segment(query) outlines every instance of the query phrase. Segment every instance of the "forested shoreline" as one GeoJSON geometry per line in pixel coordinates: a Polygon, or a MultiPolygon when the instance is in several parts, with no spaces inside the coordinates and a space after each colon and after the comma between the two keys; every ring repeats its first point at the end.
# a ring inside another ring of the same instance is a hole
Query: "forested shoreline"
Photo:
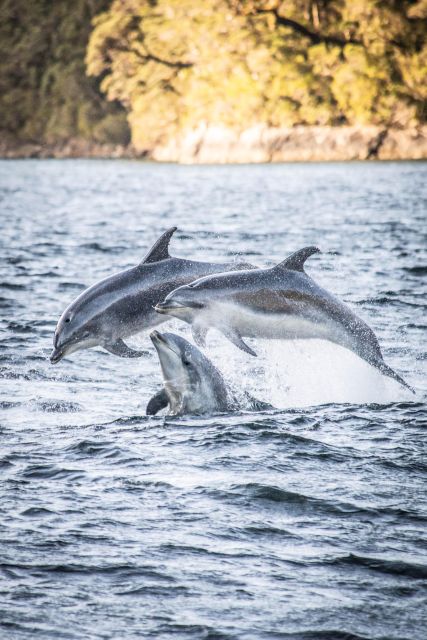
{"type": "Polygon", "coordinates": [[[245,0],[55,0],[0,0],[0,103],[2,112],[0,154],[4,157],[139,157],[186,162],[244,162],[324,159],[427,158],[427,89],[426,0],[245,0]]]}

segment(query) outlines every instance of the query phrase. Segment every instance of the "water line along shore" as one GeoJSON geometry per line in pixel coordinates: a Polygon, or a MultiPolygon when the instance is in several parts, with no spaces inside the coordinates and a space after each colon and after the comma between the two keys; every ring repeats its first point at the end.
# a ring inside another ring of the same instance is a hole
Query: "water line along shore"
{"type": "Polygon", "coordinates": [[[0,158],[144,158],[149,160],[187,164],[264,163],[273,162],[377,160],[419,160],[427,158],[427,126],[408,128],[387,128],[379,126],[299,126],[284,128],[272,128],[261,124],[238,131],[224,126],[203,124],[164,141],[160,140],[148,149],[135,148],[131,145],[100,144],[76,138],[49,144],[19,141],[11,138],[0,139],[0,158]]]}

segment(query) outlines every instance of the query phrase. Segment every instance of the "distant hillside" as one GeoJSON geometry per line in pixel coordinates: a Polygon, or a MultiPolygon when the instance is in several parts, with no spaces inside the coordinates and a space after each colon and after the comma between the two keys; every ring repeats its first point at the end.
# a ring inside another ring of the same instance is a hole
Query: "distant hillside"
{"type": "Polygon", "coordinates": [[[246,149],[251,148],[248,158],[287,159],[287,139],[293,148],[291,157],[317,158],[380,157],[380,148],[386,149],[382,157],[425,157],[427,110],[427,0],[30,0],[0,0],[1,19],[0,24],[0,149],[27,142],[40,146],[17,154],[91,155],[116,153],[134,153],[156,158],[195,161],[199,158],[245,158],[246,149]],[[309,153],[312,139],[324,139],[324,148],[309,153]],[[408,131],[408,135],[387,137],[387,131],[408,131]],[[347,132],[338,136],[334,143],[334,129],[347,132]],[[348,139],[350,147],[341,150],[339,145],[348,139]],[[301,126],[318,133],[304,135],[301,126]],[[234,151],[223,155],[224,147],[234,151]],[[103,151],[98,145],[111,145],[103,151]]]}

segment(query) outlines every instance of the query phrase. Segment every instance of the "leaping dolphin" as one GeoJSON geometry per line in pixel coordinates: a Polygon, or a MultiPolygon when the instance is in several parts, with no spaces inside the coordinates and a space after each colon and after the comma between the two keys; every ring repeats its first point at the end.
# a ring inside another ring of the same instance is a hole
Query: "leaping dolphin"
{"type": "MultiPolygon", "coordinates": [[[[228,389],[220,372],[200,350],[185,339],[173,333],[161,333],[156,330],[149,334],[159,358],[164,382],[164,387],[152,397],[147,406],[146,415],[154,415],[168,406],[168,414],[173,416],[211,414],[233,411],[239,409],[239,403],[232,392],[228,389]]],[[[256,400],[245,392],[244,397],[252,410],[259,410],[272,409],[271,405],[256,400]]]]}
{"type": "Polygon", "coordinates": [[[273,268],[259,269],[253,271],[245,270],[235,273],[225,273],[203,277],[190,284],[175,289],[155,309],[161,314],[167,314],[180,318],[191,325],[196,344],[203,345],[209,327],[215,327],[236,346],[254,356],[255,352],[243,341],[242,337],[257,337],[273,339],[325,339],[352,351],[384,374],[412,390],[406,382],[384,362],[378,341],[370,327],[343,303],[317,284],[304,270],[304,263],[308,257],[319,252],[318,247],[308,246],[294,253],[273,268]]]}
{"type": "Polygon", "coordinates": [[[251,269],[253,265],[240,263],[218,263],[199,262],[171,257],[168,249],[170,240],[177,227],[171,227],[156,242],[139,265],[105,278],[82,292],[64,311],[59,320],[54,335],[54,347],[50,359],[53,364],[77,350],[101,346],[114,355],[128,358],[144,356],[147,351],[136,351],[127,346],[123,339],[164,322],[168,318],[161,316],[154,311],[155,305],[174,289],[207,274],[238,269],[251,269]]]}

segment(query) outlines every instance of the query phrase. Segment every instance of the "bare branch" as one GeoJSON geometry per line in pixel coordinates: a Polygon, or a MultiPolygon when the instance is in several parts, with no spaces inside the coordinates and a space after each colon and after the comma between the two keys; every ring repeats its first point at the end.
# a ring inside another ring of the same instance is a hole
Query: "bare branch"
{"type": "Polygon", "coordinates": [[[264,10],[260,9],[258,13],[271,13],[275,16],[277,24],[292,28],[293,30],[310,39],[313,44],[318,44],[322,43],[335,45],[337,46],[344,47],[349,44],[362,45],[363,43],[359,40],[353,38],[345,39],[338,36],[323,35],[317,32],[312,31],[303,25],[291,19],[285,17],[279,14],[278,10],[264,10]]]}

